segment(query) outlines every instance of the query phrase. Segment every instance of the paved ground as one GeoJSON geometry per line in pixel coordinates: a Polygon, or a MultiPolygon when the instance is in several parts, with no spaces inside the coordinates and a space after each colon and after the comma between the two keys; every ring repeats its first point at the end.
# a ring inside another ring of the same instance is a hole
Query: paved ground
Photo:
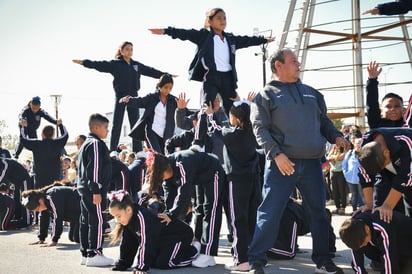
{"type": "MultiPolygon", "coordinates": [[[[27,230],[23,231],[0,231],[0,253],[2,257],[0,268],[0,273],[4,274],[31,273],[115,273],[109,268],[96,268],[83,266],[79,265],[80,259],[79,246],[70,242],[65,231],[57,247],[47,248],[42,248],[38,246],[29,246],[28,243],[36,241],[37,239],[35,230],[27,230]]],[[[310,235],[299,237],[299,247],[307,253],[298,254],[293,260],[270,260],[268,265],[265,269],[266,273],[314,273],[314,265],[310,258],[311,240],[310,235]]],[[[224,264],[231,262],[230,248],[226,239],[226,234],[225,225],[223,225],[219,251],[219,255],[216,259],[217,265],[213,267],[202,269],[190,267],[173,270],[165,270],[151,269],[150,273],[156,274],[161,273],[169,273],[173,274],[182,273],[212,273],[217,274],[230,272],[224,269],[224,264]]],[[[345,273],[353,273],[350,267],[350,253],[346,246],[337,238],[337,258],[335,258],[335,263],[344,269],[345,273]]],[[[109,257],[116,258],[119,251],[118,246],[107,246],[104,250],[105,255],[109,257]]],[[[342,222],[348,216],[336,216],[334,215],[332,219],[334,228],[336,234],[342,222]]],[[[233,273],[243,273],[241,272],[231,272],[233,273]]],[[[370,271],[369,273],[378,273],[370,271]]]]}

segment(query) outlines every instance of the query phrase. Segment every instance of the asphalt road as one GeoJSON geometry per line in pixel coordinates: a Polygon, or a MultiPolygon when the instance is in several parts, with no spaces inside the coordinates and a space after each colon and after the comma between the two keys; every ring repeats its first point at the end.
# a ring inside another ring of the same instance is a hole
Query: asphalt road
{"type": "MultiPolygon", "coordinates": [[[[57,247],[51,247],[47,248],[38,246],[31,246],[27,244],[37,240],[35,228],[30,230],[12,231],[0,231],[0,253],[2,257],[0,265],[0,274],[35,273],[114,273],[109,267],[105,268],[88,267],[80,265],[80,254],[78,244],[71,243],[68,238],[66,229],[63,234],[57,247]]],[[[268,265],[265,269],[265,273],[283,273],[287,274],[302,273],[315,273],[315,266],[310,258],[312,242],[310,234],[298,238],[299,247],[306,253],[300,253],[292,260],[270,260],[268,265]]],[[[226,227],[224,223],[222,226],[221,238],[218,257],[216,257],[217,266],[202,269],[191,267],[169,270],[150,269],[150,273],[154,274],[163,273],[169,273],[173,274],[182,273],[212,273],[216,274],[221,273],[232,273],[224,269],[224,264],[231,262],[230,246],[226,239],[226,227]]],[[[350,252],[337,236],[337,256],[334,261],[339,266],[344,269],[344,273],[353,273],[350,267],[350,252]]],[[[104,250],[104,254],[109,257],[114,258],[118,256],[119,250],[118,246],[107,246],[107,242],[104,250]]],[[[343,220],[349,216],[340,216],[334,215],[332,219],[335,232],[336,234],[343,220]]],[[[377,273],[370,270],[369,273],[377,273]]],[[[234,273],[245,273],[243,272],[231,272],[234,273]]],[[[46,239],[50,242],[50,237],[46,239]]]]}

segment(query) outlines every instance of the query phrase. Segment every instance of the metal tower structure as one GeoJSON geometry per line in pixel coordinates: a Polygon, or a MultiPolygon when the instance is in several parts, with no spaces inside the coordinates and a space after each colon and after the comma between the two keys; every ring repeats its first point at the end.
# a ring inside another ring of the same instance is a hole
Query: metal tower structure
{"type": "MultiPolygon", "coordinates": [[[[338,118],[355,117],[355,123],[364,128],[365,124],[364,80],[362,74],[362,68],[364,64],[362,62],[362,42],[366,40],[383,41],[402,41],[405,45],[408,57],[408,61],[404,62],[410,64],[412,69],[412,49],[407,28],[407,24],[412,23],[412,19],[407,19],[402,15],[398,16],[399,20],[381,27],[376,26],[373,30],[362,32],[361,22],[366,18],[361,18],[360,11],[360,0],[349,0],[351,3],[351,18],[346,21],[351,21],[351,30],[347,32],[339,32],[327,30],[329,24],[322,24],[323,29],[313,26],[313,21],[315,13],[315,7],[320,4],[335,2],[340,0],[325,0],[316,2],[316,0],[306,0],[300,1],[294,0],[290,0],[290,4],[279,45],[280,49],[285,47],[288,43],[288,35],[292,32],[297,32],[295,45],[289,47],[294,49],[301,63],[302,71],[301,78],[303,78],[306,68],[306,63],[308,56],[313,49],[318,48],[322,48],[339,44],[345,42],[350,43],[352,54],[352,63],[347,65],[353,71],[352,75],[353,79],[352,85],[347,87],[353,89],[354,101],[353,112],[339,113],[332,113],[331,118],[338,118]],[[402,32],[402,37],[377,35],[379,33],[396,28],[401,28],[402,32]],[[325,42],[311,43],[311,34],[321,35],[327,37],[325,42]],[[291,30],[292,22],[298,21],[297,29],[291,30]],[[298,2],[301,3],[302,8],[296,8],[298,2]],[[297,10],[301,10],[300,14],[297,10]]],[[[322,16],[322,14],[316,14],[316,16],[322,16]]],[[[330,22],[331,25],[336,22],[330,22]]],[[[385,86],[387,84],[385,78],[385,86]]]]}

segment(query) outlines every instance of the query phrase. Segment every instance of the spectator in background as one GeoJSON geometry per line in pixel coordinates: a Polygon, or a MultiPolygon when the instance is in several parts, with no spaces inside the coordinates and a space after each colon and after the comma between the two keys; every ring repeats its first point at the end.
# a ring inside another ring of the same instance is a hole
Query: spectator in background
{"type": "Polygon", "coordinates": [[[348,186],[343,173],[342,166],[342,162],[345,156],[346,152],[335,145],[333,145],[332,149],[327,156],[327,160],[328,160],[331,166],[330,171],[330,175],[332,186],[333,200],[334,198],[336,209],[332,213],[341,215],[345,215],[345,210],[347,203],[347,190],[348,186]]]}

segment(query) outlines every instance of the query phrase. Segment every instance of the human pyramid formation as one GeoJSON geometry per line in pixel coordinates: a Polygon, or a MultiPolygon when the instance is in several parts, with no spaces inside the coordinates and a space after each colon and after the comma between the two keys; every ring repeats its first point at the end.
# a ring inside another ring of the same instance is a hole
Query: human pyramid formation
{"type": "MultiPolygon", "coordinates": [[[[326,143],[335,144],[338,157],[328,159],[333,162],[342,160],[354,142],[335,127],[327,115],[327,108],[322,94],[299,80],[300,64],[295,53],[289,49],[277,50],[269,60],[274,78],[258,93],[249,93],[247,99],[241,101],[236,91],[235,50],[272,42],[274,38],[240,36],[225,32],[226,16],[222,9],[214,8],[207,14],[205,28],[198,30],[188,30],[169,27],[165,29],[150,29],[151,33],[190,41],[199,47],[190,67],[190,79],[203,82],[203,105],[197,113],[187,109],[188,100],[183,92],[176,97],[171,94],[174,76],[133,60],[133,43],[123,42],[112,61],[72,60],[77,64],[112,74],[115,93],[115,105],[109,150],[104,141],[108,134],[109,120],[97,112],[89,116],[89,135],[75,137],[79,151],[73,158],[63,157],[68,133],[61,120],[56,120],[43,110],[38,95],[32,98],[20,115],[20,140],[13,158],[4,150],[0,150],[0,219],[3,230],[19,228],[31,225],[33,215],[39,222],[39,240],[31,244],[57,245],[65,222],[70,223],[69,240],[80,243],[81,263],[90,267],[112,265],[114,271],[124,271],[133,266],[133,273],[147,273],[150,267],[166,269],[190,266],[199,267],[214,266],[218,250],[223,206],[229,227],[233,262],[224,267],[229,270],[263,274],[268,257],[293,259],[297,250],[297,236],[311,232],[313,243],[312,259],[316,265],[315,273],[344,273],[332,260],[336,253],[335,236],[325,204],[325,184],[321,167],[326,143]],[[128,166],[118,158],[125,146],[118,143],[126,109],[131,127],[133,157],[128,166]],[[104,232],[108,225],[107,210],[117,224],[112,233],[112,244],[120,240],[120,257],[116,261],[103,255],[104,232]],[[138,96],[141,75],[159,79],[154,92],[142,97],[138,96]],[[17,160],[23,148],[33,151],[33,177],[17,160]],[[62,136],[54,139],[54,126],[44,126],[41,140],[36,139],[41,117],[58,126],[62,136]],[[51,218],[52,228],[51,243],[45,243],[51,218]],[[292,197],[298,188],[303,204],[292,197]],[[181,134],[175,135],[176,126],[184,130],[181,134]],[[139,118],[139,108],[145,109],[143,115],[139,118]],[[15,188],[14,194],[9,191],[11,183],[15,188]]],[[[379,107],[377,79],[382,70],[375,61],[368,66],[369,79],[367,85],[368,120],[371,130],[362,136],[363,141],[346,171],[359,176],[357,181],[362,187],[364,205],[354,209],[353,216],[344,222],[339,233],[346,245],[353,250],[353,269],[358,273],[367,273],[363,261],[364,254],[388,273],[411,270],[409,263],[411,256],[407,251],[412,241],[412,220],[408,217],[412,182],[411,160],[412,148],[411,106],[404,112],[402,97],[393,93],[386,94],[379,107]]],[[[387,3],[364,13],[378,14],[388,10],[387,3]]]]}

